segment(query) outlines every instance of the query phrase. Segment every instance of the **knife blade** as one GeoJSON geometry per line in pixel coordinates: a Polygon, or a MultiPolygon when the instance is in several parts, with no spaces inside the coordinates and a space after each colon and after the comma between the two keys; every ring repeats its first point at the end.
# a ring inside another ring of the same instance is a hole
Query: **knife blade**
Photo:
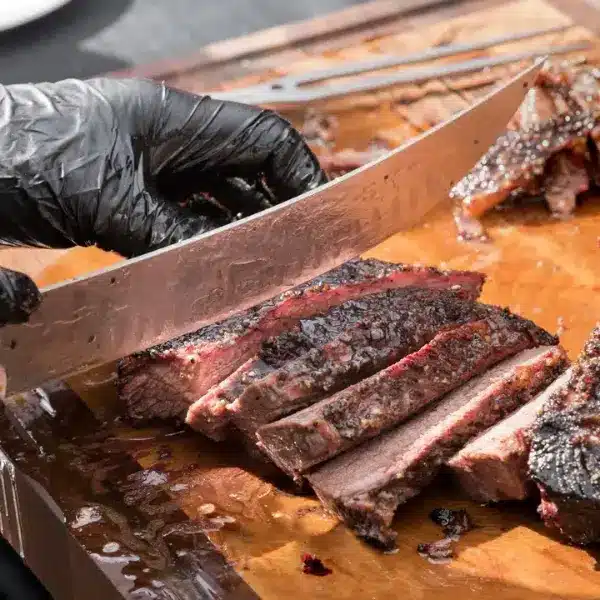
{"type": "Polygon", "coordinates": [[[543,58],[467,110],[368,165],[283,204],[220,229],[91,274],[42,289],[42,304],[27,324],[7,326],[0,331],[0,363],[7,373],[7,393],[23,392],[53,380],[93,368],[189,332],[250,307],[357,256],[398,231],[417,225],[431,209],[448,200],[448,190],[468,171],[505,128],[508,121],[517,110],[543,63],[543,58]]]}

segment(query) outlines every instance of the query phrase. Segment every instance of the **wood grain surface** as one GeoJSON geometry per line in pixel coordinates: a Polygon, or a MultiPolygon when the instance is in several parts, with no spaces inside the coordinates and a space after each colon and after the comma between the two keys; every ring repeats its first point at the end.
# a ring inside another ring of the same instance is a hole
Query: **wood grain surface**
{"type": "MultiPolygon", "coordinates": [[[[144,475],[160,473],[158,485],[190,523],[202,528],[245,581],[263,598],[372,599],[428,600],[441,597],[504,600],[599,599],[600,577],[593,552],[568,546],[546,530],[537,517],[534,505],[522,504],[494,508],[474,505],[445,479],[399,510],[396,521],[399,548],[396,554],[381,554],[360,543],[310,496],[295,495],[281,478],[252,464],[236,448],[215,445],[188,431],[176,434],[170,426],[134,431],[114,419],[121,411],[111,386],[112,365],[70,382],[112,440],[126,441],[127,451],[144,475]],[[438,540],[440,532],[426,517],[437,506],[467,508],[478,526],[458,543],[458,557],[447,565],[432,565],[416,554],[417,543],[438,540]],[[317,554],[333,572],[329,577],[311,577],[301,572],[300,556],[306,552],[317,554]]],[[[598,262],[600,255],[600,204],[590,197],[569,221],[552,220],[541,205],[495,212],[484,220],[493,238],[490,244],[473,245],[457,242],[449,210],[440,210],[420,228],[391,238],[368,254],[387,260],[430,264],[442,267],[481,270],[489,276],[482,299],[507,306],[554,332],[560,328],[565,346],[574,358],[600,313],[598,262]]],[[[299,50],[301,35],[290,48],[275,44],[243,69],[252,72],[230,85],[244,85],[272,77],[384,53],[402,53],[443,43],[489,38],[496,35],[574,22],[577,26],[543,40],[530,40],[476,53],[489,55],[587,39],[596,44],[594,13],[577,0],[486,1],[446,3],[424,13],[378,20],[371,30],[353,26],[328,44],[326,33],[299,50]]],[[[315,108],[336,117],[336,148],[365,148],[375,139],[397,146],[419,130],[444,120],[519,66],[496,68],[480,76],[434,81],[418,86],[404,86],[323,103],[315,108]]],[[[27,271],[43,285],[119,260],[96,249],[78,249],[66,252],[7,250],[0,254],[0,263],[27,271]]],[[[206,62],[192,60],[181,70],[169,65],[167,81],[197,92],[216,80],[218,69],[206,78],[206,62]]],[[[69,506],[70,515],[97,501],[94,490],[79,497],[80,506],[69,506]]],[[[83,452],[90,438],[73,434],[70,442],[83,452]]],[[[224,54],[224,74],[231,66],[235,53],[224,54]]],[[[304,110],[285,115],[301,125],[304,110]]],[[[85,545],[87,539],[80,528],[71,530],[85,545]]],[[[589,54],[591,62],[597,60],[595,47],[589,54]]],[[[42,473],[43,460],[35,466],[42,473]]]]}

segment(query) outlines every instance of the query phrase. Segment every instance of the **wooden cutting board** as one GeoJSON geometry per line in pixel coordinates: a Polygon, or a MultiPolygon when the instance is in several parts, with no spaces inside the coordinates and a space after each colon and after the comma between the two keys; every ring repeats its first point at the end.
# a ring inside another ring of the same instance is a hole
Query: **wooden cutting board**
{"type": "MultiPolygon", "coordinates": [[[[167,594],[176,571],[192,578],[196,570],[215,559],[204,542],[206,535],[234,569],[220,564],[211,571],[229,597],[251,597],[238,576],[261,598],[368,599],[402,598],[420,600],[447,597],[505,600],[600,599],[600,578],[593,552],[567,546],[546,530],[536,517],[535,506],[523,504],[501,508],[481,507],[470,502],[446,480],[400,509],[396,521],[399,552],[385,555],[367,547],[322,510],[316,499],[293,494],[280,477],[249,462],[237,449],[209,443],[197,435],[165,426],[133,431],[115,418],[121,413],[112,388],[112,366],[69,382],[84,401],[57,402],[58,418],[41,417],[30,422],[33,447],[5,431],[3,446],[20,466],[42,482],[65,513],[71,531],[126,597],[138,586],[167,594]],[[478,527],[458,542],[458,557],[447,565],[433,565],[416,555],[417,543],[439,540],[440,532],[427,518],[432,507],[466,507],[478,527]],[[322,578],[302,574],[300,557],[305,552],[316,554],[334,572],[322,578]],[[31,448],[44,448],[44,456],[31,448]]],[[[454,41],[465,41],[573,22],[580,25],[547,39],[512,44],[477,54],[490,55],[585,39],[595,41],[600,18],[582,1],[523,0],[516,2],[445,2],[433,9],[402,15],[395,2],[375,2],[308,25],[279,28],[244,40],[211,47],[184,65],[168,64],[144,73],[196,92],[213,87],[226,76],[237,77],[233,85],[253,83],[274,76],[385,53],[400,53],[454,41]]],[[[600,314],[598,262],[600,257],[600,205],[590,198],[569,221],[552,220],[541,206],[498,212],[485,219],[493,241],[480,246],[457,242],[449,210],[442,209],[418,229],[391,238],[368,254],[385,260],[424,263],[449,268],[481,270],[489,276],[482,299],[507,306],[552,331],[561,330],[563,343],[574,358],[600,314]]],[[[375,139],[397,145],[421,129],[452,115],[512,71],[506,66],[488,72],[477,87],[467,78],[431,82],[326,102],[315,108],[336,116],[336,147],[364,148],[375,139]]],[[[68,251],[7,250],[0,252],[0,263],[29,272],[42,286],[119,260],[94,248],[68,251]]],[[[303,110],[287,114],[299,126],[305,116],[303,110]]]]}

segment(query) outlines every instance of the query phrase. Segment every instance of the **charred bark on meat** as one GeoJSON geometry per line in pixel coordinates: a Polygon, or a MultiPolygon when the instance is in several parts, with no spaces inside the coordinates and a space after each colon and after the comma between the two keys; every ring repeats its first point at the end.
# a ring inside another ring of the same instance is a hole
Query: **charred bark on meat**
{"type": "Polygon", "coordinates": [[[529,462],[530,473],[540,489],[542,500],[539,511],[542,518],[548,526],[556,529],[573,542],[584,545],[600,541],[600,329],[596,328],[592,334],[575,366],[568,383],[554,394],[546,403],[535,425],[529,462]]]}
{"type": "Polygon", "coordinates": [[[530,90],[523,104],[504,135],[499,138],[468,175],[453,188],[450,195],[456,202],[455,221],[462,239],[485,239],[486,235],[478,220],[488,211],[514,195],[543,196],[552,214],[558,217],[568,216],[575,210],[577,197],[597,183],[599,170],[597,142],[600,137],[600,73],[598,69],[580,65],[548,65],[540,74],[534,88],[530,90]]]}

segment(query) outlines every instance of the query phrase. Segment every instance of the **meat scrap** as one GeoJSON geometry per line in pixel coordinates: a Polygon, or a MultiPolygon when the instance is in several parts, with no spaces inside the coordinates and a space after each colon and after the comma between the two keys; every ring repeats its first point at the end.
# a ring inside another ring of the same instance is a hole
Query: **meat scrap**
{"type": "Polygon", "coordinates": [[[328,147],[334,143],[335,139],[335,131],[337,128],[337,120],[331,115],[317,111],[309,107],[305,114],[303,122],[299,129],[300,132],[309,144],[314,145],[328,147]]]}
{"type": "Polygon", "coordinates": [[[248,360],[256,355],[264,341],[296,326],[301,319],[320,314],[346,301],[390,289],[414,286],[448,289],[456,285],[478,297],[484,280],[483,275],[465,272],[443,272],[436,269],[394,264],[372,259],[358,260],[351,261],[308,282],[229,319],[175,339],[124,359],[119,366],[118,392],[130,415],[134,420],[164,419],[173,418],[184,419],[190,406],[205,394],[212,386],[217,384],[248,360]]]}
{"type": "Polygon", "coordinates": [[[555,391],[547,401],[534,425],[529,462],[530,473],[540,490],[542,499],[539,512],[546,525],[557,530],[572,542],[585,545],[600,541],[600,327],[596,327],[572,370],[566,385],[555,391]]]}
{"type": "Polygon", "coordinates": [[[427,559],[434,564],[445,564],[448,562],[454,557],[453,540],[449,538],[444,538],[432,543],[422,543],[417,546],[417,551],[419,555],[427,559]]]}
{"type": "Polygon", "coordinates": [[[331,180],[359,168],[378,158],[390,150],[390,145],[378,140],[373,140],[367,149],[361,151],[349,148],[335,151],[337,122],[333,116],[310,109],[306,113],[300,131],[304,138],[318,156],[321,167],[327,174],[331,180]]]}
{"type": "Polygon", "coordinates": [[[468,495],[477,502],[485,503],[512,500],[524,500],[536,489],[528,475],[528,462],[533,424],[548,399],[565,385],[571,375],[568,369],[545,390],[530,402],[468,444],[447,463],[468,495]]]}
{"type": "Polygon", "coordinates": [[[326,576],[332,573],[332,570],[324,565],[322,561],[317,557],[310,554],[306,553],[302,555],[302,572],[306,574],[322,577],[322,576],[326,576]]]}
{"type": "Polygon", "coordinates": [[[331,179],[338,177],[361,167],[384,156],[390,149],[386,147],[376,146],[375,147],[362,151],[350,149],[346,149],[331,153],[324,153],[319,155],[319,161],[321,166],[331,179]]]}
{"type": "Polygon", "coordinates": [[[436,508],[430,514],[430,518],[433,522],[441,527],[445,536],[456,541],[463,533],[469,532],[473,527],[473,523],[468,513],[465,509],[456,510],[444,508],[436,508]]]}
{"type": "Polygon", "coordinates": [[[472,438],[530,400],[560,374],[565,368],[566,354],[558,345],[527,350],[501,363],[448,395],[432,407],[391,431],[335,458],[308,475],[307,478],[324,504],[337,515],[362,539],[380,548],[391,549],[395,544],[395,534],[390,527],[397,507],[418,493],[433,480],[445,462],[472,438]]]}
{"type": "Polygon", "coordinates": [[[447,562],[454,557],[453,542],[459,541],[460,535],[469,531],[474,527],[468,512],[464,509],[456,510],[441,508],[432,510],[430,517],[433,522],[441,526],[445,537],[438,541],[431,543],[419,544],[416,551],[422,556],[435,564],[442,564],[447,562]]]}
{"type": "Polygon", "coordinates": [[[482,215],[514,194],[543,195],[552,213],[558,216],[566,216],[575,210],[577,196],[598,181],[599,164],[596,143],[600,137],[598,102],[600,98],[600,70],[586,66],[548,64],[538,77],[535,87],[531,89],[506,133],[498,139],[467,176],[452,189],[451,196],[456,201],[455,218],[460,236],[466,239],[484,236],[483,230],[477,228],[477,221],[482,215]]]}
{"type": "Polygon", "coordinates": [[[257,433],[259,445],[280,468],[293,476],[297,476],[317,465],[391,428],[498,362],[523,350],[540,345],[556,343],[556,339],[530,322],[498,309],[486,307],[489,314],[485,318],[439,334],[429,343],[383,371],[293,415],[260,428],[257,433]]]}

